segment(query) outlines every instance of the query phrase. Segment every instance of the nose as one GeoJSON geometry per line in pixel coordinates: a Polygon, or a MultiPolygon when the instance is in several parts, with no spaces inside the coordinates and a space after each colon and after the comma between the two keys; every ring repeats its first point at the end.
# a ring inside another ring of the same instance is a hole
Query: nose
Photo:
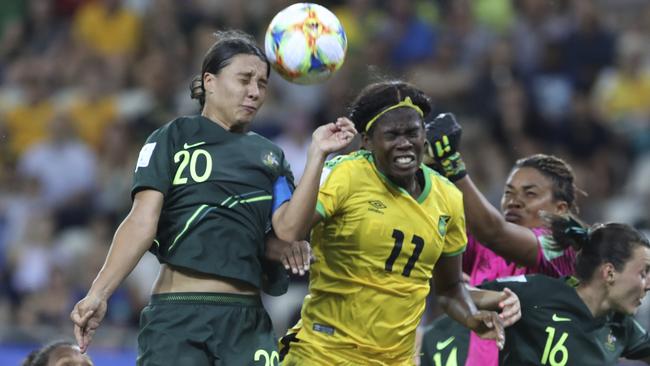
{"type": "Polygon", "coordinates": [[[260,94],[260,90],[257,84],[257,83],[252,82],[254,83],[250,83],[248,89],[247,97],[253,100],[257,100],[259,98],[260,94]]]}
{"type": "Polygon", "coordinates": [[[520,208],[523,206],[522,202],[517,195],[513,194],[510,194],[506,199],[506,208],[520,208]]]}
{"type": "Polygon", "coordinates": [[[396,144],[397,148],[402,150],[411,149],[413,146],[413,142],[406,136],[398,136],[396,144]]]}

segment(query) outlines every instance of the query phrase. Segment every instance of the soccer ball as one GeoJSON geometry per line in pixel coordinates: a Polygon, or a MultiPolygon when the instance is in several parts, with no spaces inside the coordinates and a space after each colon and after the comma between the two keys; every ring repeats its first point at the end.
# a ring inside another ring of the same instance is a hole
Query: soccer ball
{"type": "Polygon", "coordinates": [[[265,48],[266,54],[274,69],[288,81],[299,84],[313,84],[325,81],[343,64],[347,47],[347,39],[343,27],[335,15],[325,7],[311,3],[298,3],[288,7],[281,11],[272,19],[265,36],[265,48]]]}

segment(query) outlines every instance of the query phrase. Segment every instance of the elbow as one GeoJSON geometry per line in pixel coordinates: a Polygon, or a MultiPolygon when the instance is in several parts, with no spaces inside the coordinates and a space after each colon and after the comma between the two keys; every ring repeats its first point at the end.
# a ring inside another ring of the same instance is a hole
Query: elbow
{"type": "Polygon", "coordinates": [[[291,242],[305,239],[307,235],[307,228],[304,227],[304,223],[299,220],[292,220],[288,218],[284,215],[281,214],[274,217],[272,221],[273,230],[277,238],[287,242],[291,242]]]}
{"type": "Polygon", "coordinates": [[[273,225],[273,229],[275,234],[277,238],[286,242],[291,242],[303,239],[304,236],[301,231],[298,225],[285,222],[279,222],[275,225],[273,225]]]}

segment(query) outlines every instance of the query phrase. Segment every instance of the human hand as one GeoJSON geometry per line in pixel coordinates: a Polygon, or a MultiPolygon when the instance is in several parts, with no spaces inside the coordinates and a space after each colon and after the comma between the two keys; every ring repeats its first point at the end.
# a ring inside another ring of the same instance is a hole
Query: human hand
{"type": "Polygon", "coordinates": [[[479,311],[470,316],[468,327],[480,337],[484,339],[490,339],[495,340],[499,349],[503,349],[505,342],[505,336],[503,323],[496,312],[490,311],[479,311]]]}
{"type": "Polygon", "coordinates": [[[352,141],[357,132],[352,121],[345,117],[341,117],[334,122],[319,127],[312,133],[312,143],[321,151],[327,155],[342,149],[349,145],[352,141]]]}
{"type": "Polygon", "coordinates": [[[294,274],[304,275],[309,268],[311,257],[311,248],[309,242],[304,240],[300,241],[296,241],[288,243],[289,245],[285,247],[281,254],[281,258],[280,259],[286,270],[290,270],[294,274]]]}
{"type": "Polygon", "coordinates": [[[89,294],[75,305],[70,315],[71,319],[74,324],[74,335],[82,353],[86,352],[94,334],[104,317],[107,309],[107,301],[98,297],[89,294]]]}
{"type": "Polygon", "coordinates": [[[462,128],[457,122],[455,116],[451,113],[441,113],[431,121],[425,124],[427,146],[426,146],[424,163],[431,166],[453,182],[463,178],[466,174],[465,164],[458,150],[460,146],[460,141],[462,133],[462,128]]]}
{"type": "Polygon", "coordinates": [[[504,288],[503,294],[500,300],[498,305],[501,310],[499,316],[503,323],[503,327],[508,327],[512,325],[518,321],[521,317],[521,309],[520,302],[517,295],[508,288],[504,288]]]}

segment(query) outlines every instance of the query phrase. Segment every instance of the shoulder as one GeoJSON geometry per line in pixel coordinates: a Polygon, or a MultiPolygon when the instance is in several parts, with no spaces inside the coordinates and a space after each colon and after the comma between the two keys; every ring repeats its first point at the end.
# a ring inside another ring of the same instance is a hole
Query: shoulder
{"type": "Polygon", "coordinates": [[[275,146],[279,148],[279,146],[275,143],[267,138],[255,132],[251,131],[247,132],[246,133],[246,137],[251,140],[253,140],[257,142],[262,144],[275,146]]]}
{"type": "Polygon", "coordinates": [[[356,176],[364,175],[361,171],[366,167],[370,166],[368,163],[371,156],[369,152],[364,150],[360,150],[344,155],[339,155],[325,162],[321,176],[321,186],[335,176],[337,182],[349,182],[349,180],[356,176]]]}
{"type": "Polygon", "coordinates": [[[429,178],[433,187],[438,191],[442,192],[447,195],[451,195],[455,198],[462,198],[462,193],[453,183],[433,169],[430,168],[425,165],[422,165],[423,174],[427,175],[429,178]]]}
{"type": "Polygon", "coordinates": [[[196,122],[191,122],[196,119],[192,117],[181,116],[183,117],[178,117],[168,122],[155,130],[150,134],[150,138],[162,138],[166,137],[168,138],[177,135],[181,131],[188,128],[193,124],[196,125],[196,122]]]}
{"type": "Polygon", "coordinates": [[[339,167],[344,166],[348,167],[362,164],[366,164],[371,158],[371,152],[364,150],[360,150],[347,154],[343,155],[339,155],[329,160],[325,164],[325,168],[332,170],[339,167]]]}

